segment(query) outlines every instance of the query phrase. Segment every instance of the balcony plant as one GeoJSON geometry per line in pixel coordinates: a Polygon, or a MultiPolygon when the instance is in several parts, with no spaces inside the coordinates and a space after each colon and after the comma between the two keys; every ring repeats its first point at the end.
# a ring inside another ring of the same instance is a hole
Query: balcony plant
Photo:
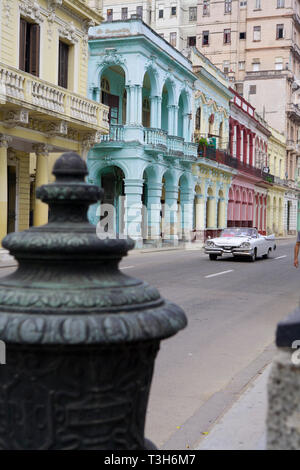
{"type": "Polygon", "coordinates": [[[200,157],[205,157],[206,155],[206,149],[208,145],[208,142],[206,138],[205,137],[201,137],[201,138],[196,139],[196,141],[198,144],[198,153],[200,157]]]}

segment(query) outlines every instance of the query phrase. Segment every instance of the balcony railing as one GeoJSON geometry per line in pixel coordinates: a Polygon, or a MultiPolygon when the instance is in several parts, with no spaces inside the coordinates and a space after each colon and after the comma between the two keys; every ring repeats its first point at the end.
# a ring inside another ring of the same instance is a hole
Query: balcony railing
{"type": "Polygon", "coordinates": [[[167,132],[164,131],[160,129],[149,128],[145,128],[144,131],[144,142],[147,146],[151,146],[155,148],[166,148],[167,146],[167,132]]]}
{"type": "Polygon", "coordinates": [[[184,151],[184,139],[180,137],[174,136],[169,136],[168,134],[167,139],[168,154],[171,155],[176,156],[183,155],[184,151]]]}
{"type": "Polygon", "coordinates": [[[287,112],[290,116],[291,117],[297,120],[300,120],[300,109],[298,105],[294,103],[289,103],[287,106],[287,112]]]}
{"type": "Polygon", "coordinates": [[[0,98],[3,104],[3,101],[8,103],[12,102],[26,108],[26,104],[40,108],[41,113],[47,114],[47,111],[61,115],[61,119],[68,117],[81,122],[82,125],[97,127],[108,129],[108,114],[109,108],[102,104],[88,99],[71,91],[49,83],[39,78],[25,72],[21,71],[0,63],[0,98]]]}
{"type": "Polygon", "coordinates": [[[110,127],[109,134],[100,136],[100,142],[123,142],[124,140],[124,126],[122,125],[111,125],[110,127]]]}
{"type": "Polygon", "coordinates": [[[201,152],[200,150],[199,155],[201,157],[205,157],[209,159],[225,165],[240,171],[243,171],[247,173],[271,183],[274,182],[274,175],[264,172],[260,169],[252,166],[241,161],[233,157],[229,154],[225,152],[211,147],[207,147],[201,152]]]}
{"type": "Polygon", "coordinates": [[[184,155],[188,157],[188,158],[195,159],[196,161],[198,154],[198,144],[190,142],[185,142],[184,145],[184,155]]]}

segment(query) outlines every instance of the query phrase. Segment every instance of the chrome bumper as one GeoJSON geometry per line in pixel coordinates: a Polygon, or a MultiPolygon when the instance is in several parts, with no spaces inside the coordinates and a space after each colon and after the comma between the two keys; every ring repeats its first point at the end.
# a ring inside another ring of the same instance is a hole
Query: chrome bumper
{"type": "Polygon", "coordinates": [[[225,250],[221,248],[204,248],[205,253],[208,254],[214,254],[220,256],[221,256],[224,254],[231,254],[235,256],[253,256],[254,250],[251,250],[247,249],[247,250],[238,248],[230,250],[225,250]]]}

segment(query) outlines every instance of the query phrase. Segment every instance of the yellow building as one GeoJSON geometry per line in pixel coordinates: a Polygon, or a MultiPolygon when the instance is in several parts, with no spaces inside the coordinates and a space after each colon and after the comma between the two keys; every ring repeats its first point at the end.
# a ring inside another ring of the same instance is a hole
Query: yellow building
{"type": "Polygon", "coordinates": [[[102,19],[97,0],[12,0],[0,3],[0,242],[7,233],[26,229],[31,224],[39,225],[47,222],[48,207],[35,199],[35,188],[48,182],[50,171],[54,160],[61,152],[73,150],[85,156],[90,147],[99,140],[99,135],[108,132],[108,108],[102,104],[87,99],[88,45],[88,26],[101,23],[102,19]]]}
{"type": "Polygon", "coordinates": [[[268,143],[269,162],[270,172],[274,177],[274,183],[271,188],[268,189],[267,206],[267,234],[274,233],[277,235],[284,235],[284,205],[285,193],[287,188],[284,186],[285,182],[286,160],[286,140],[283,134],[269,126],[268,127],[271,132],[268,143]]]}

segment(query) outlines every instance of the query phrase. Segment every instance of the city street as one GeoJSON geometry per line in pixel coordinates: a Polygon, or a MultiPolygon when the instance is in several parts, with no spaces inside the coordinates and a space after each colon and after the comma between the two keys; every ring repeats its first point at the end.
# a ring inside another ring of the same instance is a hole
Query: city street
{"type": "Polygon", "coordinates": [[[126,274],[142,278],[158,288],[162,295],[182,306],[188,317],[188,327],[176,336],[163,342],[157,359],[147,415],[146,434],[159,448],[174,449],[195,448],[203,432],[207,432],[210,425],[235,399],[248,382],[272,359],[275,349],[273,345],[277,322],[296,307],[299,301],[299,287],[300,271],[293,268],[293,242],[288,240],[278,241],[277,250],[271,259],[258,259],[254,264],[246,260],[236,261],[230,257],[211,262],[206,255],[199,251],[161,252],[149,254],[133,254],[123,261],[121,266],[126,274]]]}
{"type": "MultiPolygon", "coordinates": [[[[132,253],[122,261],[121,268],[125,274],[143,279],[158,288],[162,295],[183,307],[188,317],[188,327],[173,338],[162,342],[155,369],[147,415],[146,436],[162,449],[194,449],[216,419],[235,401],[245,386],[267,364],[271,362],[275,349],[273,343],[277,322],[297,306],[299,299],[299,287],[300,271],[293,268],[293,240],[280,240],[275,254],[269,259],[259,259],[253,263],[243,260],[236,261],[229,257],[212,262],[199,250],[166,251],[147,253],[132,253]]],[[[0,276],[8,274],[13,268],[1,268],[0,276]]]]}

